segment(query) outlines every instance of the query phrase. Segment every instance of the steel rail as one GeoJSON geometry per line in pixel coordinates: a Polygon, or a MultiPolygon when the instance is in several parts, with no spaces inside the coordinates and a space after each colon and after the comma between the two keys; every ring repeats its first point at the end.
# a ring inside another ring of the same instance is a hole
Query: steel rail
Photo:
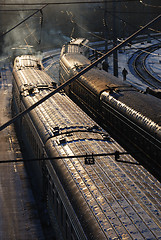
{"type": "MultiPolygon", "coordinates": [[[[144,58],[143,65],[145,70],[149,75],[150,76],[157,82],[160,84],[161,84],[161,80],[159,80],[159,75],[158,78],[154,76],[155,75],[151,72],[153,71],[149,71],[146,65],[146,61],[149,55],[157,49],[152,49],[150,53],[146,54],[146,56],[144,58]]],[[[161,44],[160,47],[161,49],[161,44]]]]}
{"type": "Polygon", "coordinates": [[[145,62],[147,58],[151,53],[151,52],[155,51],[158,47],[156,46],[152,46],[149,48],[148,46],[148,52],[146,52],[145,53],[146,49],[144,49],[145,51],[140,50],[139,52],[138,50],[138,55],[136,52],[136,56],[134,60],[132,65],[137,75],[145,82],[150,86],[155,87],[153,88],[157,88],[159,87],[158,84],[161,84],[161,81],[154,76],[147,68],[145,62]],[[146,76],[146,77],[144,76],[145,74],[146,76]]]}

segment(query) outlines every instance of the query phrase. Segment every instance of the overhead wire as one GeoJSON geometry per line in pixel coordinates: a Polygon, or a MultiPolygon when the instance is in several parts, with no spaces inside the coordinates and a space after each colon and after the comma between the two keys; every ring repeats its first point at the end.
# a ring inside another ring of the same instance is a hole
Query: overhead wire
{"type": "Polygon", "coordinates": [[[24,40],[28,49],[31,54],[33,53],[32,50],[27,41],[26,38],[24,40]]]}
{"type": "MultiPolygon", "coordinates": [[[[87,32],[88,32],[87,29],[86,29],[79,24],[75,21],[74,20],[72,12],[70,12],[71,15],[71,19],[70,17],[71,22],[75,24],[82,29],[87,32]]],[[[136,26],[133,25],[129,23],[123,19],[116,15],[117,20],[118,19],[127,25],[131,26],[134,30],[134,27],[136,30],[136,26]]],[[[102,40],[106,41],[106,39],[95,34],[90,32],[90,35],[92,35],[102,40]]],[[[157,33],[161,33],[161,31],[156,30],[153,28],[154,29],[151,28],[147,28],[150,30],[154,32],[156,31],[157,33]]],[[[106,11],[111,15],[112,15],[112,12],[110,11],[106,11]]],[[[142,27],[141,25],[140,27],[142,27]]]]}
{"type": "Polygon", "coordinates": [[[40,10],[38,8],[34,9],[36,8],[29,9],[25,9],[24,8],[20,9],[0,9],[0,12],[15,12],[22,11],[20,12],[27,11],[35,11],[40,10]]]}
{"type": "Polygon", "coordinates": [[[41,8],[40,13],[41,14],[40,21],[40,38],[39,45],[41,43],[42,31],[43,26],[43,22],[44,18],[43,17],[43,12],[41,8]]]}
{"type": "MultiPolygon", "coordinates": [[[[41,24],[40,37],[40,41],[39,41],[36,39],[35,39],[38,44],[39,43],[41,42],[41,34],[42,30],[43,16],[42,9],[48,5],[49,4],[53,4],[53,3],[48,3],[40,9],[36,10],[36,12],[32,14],[28,17],[23,20],[23,21],[19,23],[14,27],[1,35],[0,37],[3,36],[8,33],[15,28],[21,24],[25,21],[27,20],[38,12],[40,11],[41,15],[42,15],[41,20],[41,24]]],[[[85,31],[87,31],[87,29],[86,29],[79,24],[73,21],[75,20],[71,19],[71,22],[75,23],[76,25],[85,31]]],[[[95,34],[90,32],[90,34],[102,40],[107,41],[106,39],[95,34]]],[[[31,35],[32,35],[34,31],[30,33],[31,34],[26,37],[26,38],[30,36],[31,35]]],[[[71,38],[74,31],[74,26],[72,31],[71,38]]],[[[118,18],[125,23],[126,22],[118,17],[116,18],[118,18]]],[[[72,17],[73,17],[71,12],[70,12],[72,17]]],[[[154,31],[156,30],[152,29],[150,29],[154,31]]],[[[25,38],[25,42],[27,42],[27,41],[25,38]]],[[[59,3],[55,3],[54,4],[58,4],[59,3]]],[[[27,24],[26,22],[26,26],[28,26],[27,24]]],[[[37,4],[36,2],[34,5],[37,4]]],[[[33,5],[33,4],[34,3],[30,4],[33,5]]],[[[99,53],[102,54],[102,52],[99,53]]],[[[81,2],[84,3],[86,2],[81,2]]],[[[92,3],[94,2],[89,2],[92,3]]],[[[9,5],[11,4],[6,4],[9,5]]],[[[27,4],[22,4],[25,5],[27,4]]],[[[1,6],[1,2],[0,4],[1,6]]],[[[35,36],[33,37],[35,38],[35,36]]],[[[111,12],[110,13],[111,15],[111,12]]],[[[127,22],[126,23],[127,25],[127,22]]]]}
{"type": "MultiPolygon", "coordinates": [[[[1,35],[0,36],[1,37],[5,35],[17,27],[24,22],[30,18],[38,12],[40,11],[41,15],[42,15],[41,20],[41,24],[40,37],[40,41],[39,41],[36,39],[35,39],[38,44],[39,42],[40,44],[41,40],[42,27],[43,21],[43,14],[42,9],[46,7],[49,4],[47,4],[40,9],[36,10],[36,12],[35,12],[26,18],[15,26],[6,32],[1,35]]],[[[87,32],[94,36],[102,40],[106,41],[108,40],[95,34],[90,32],[87,32]]],[[[71,18],[71,22],[76,24],[79,27],[85,31],[87,31],[87,29],[86,29],[79,24],[75,22],[73,22],[75,21],[71,18]]],[[[117,15],[117,19],[118,18],[122,21],[127,24],[130,24],[128,23],[122,19],[120,19],[117,15]]],[[[34,31],[30,33],[31,34],[26,37],[28,37],[33,34],[34,31]]],[[[28,47],[28,45],[27,40],[25,38],[25,41],[28,47]]],[[[70,12],[71,13],[71,17],[74,17],[73,16],[71,12],[70,12]]],[[[71,38],[73,33],[72,31],[71,38]]],[[[101,51],[100,54],[103,54],[101,51]]],[[[27,24],[26,22],[26,26],[28,26],[27,24]]],[[[74,28],[73,26],[73,30],[74,32],[74,28]]],[[[153,31],[155,31],[154,28],[153,31]]],[[[154,53],[149,53],[152,54],[154,53]]],[[[35,36],[33,37],[35,38],[35,36]]],[[[111,15],[111,12],[110,13],[111,15]]],[[[30,50],[31,52],[31,49],[30,50]]]]}
{"type": "Polygon", "coordinates": [[[27,17],[23,20],[21,21],[13,27],[5,32],[4,34],[3,32],[0,36],[0,38],[7,34],[19,26],[23,23],[25,22],[40,11],[45,8],[48,4],[45,4],[44,6],[33,13],[27,17]]]}
{"type": "MultiPolygon", "coordinates": [[[[13,160],[15,159],[7,160],[0,160],[0,164],[8,163],[12,163],[27,162],[27,163],[35,161],[47,161],[65,159],[82,158],[84,158],[90,161],[91,158],[98,157],[114,156],[116,161],[119,162],[130,164],[140,165],[141,164],[136,161],[132,162],[133,161],[128,161],[119,159],[120,156],[123,155],[128,155],[133,153],[115,151],[115,152],[108,153],[92,154],[94,153],[90,154],[72,155],[67,156],[49,157],[38,158],[28,159],[21,159],[13,160]]],[[[94,165],[94,162],[93,163],[94,165]]],[[[90,163],[89,164],[90,166],[90,163]]]]}
{"type": "MultiPolygon", "coordinates": [[[[128,25],[134,29],[136,29],[136,26],[133,25],[123,19],[116,15],[115,16],[115,17],[127,25],[128,25]]],[[[110,13],[109,11],[109,14],[113,16],[111,11],[110,13]]],[[[148,28],[148,30],[152,30],[152,28],[148,28]]],[[[156,29],[153,29],[153,33],[155,30],[156,29]]],[[[142,27],[140,24],[140,29],[142,27]]]]}
{"type": "Polygon", "coordinates": [[[74,1],[70,2],[72,1],[59,2],[61,1],[57,2],[48,2],[44,3],[40,2],[33,3],[35,2],[28,3],[30,2],[26,3],[16,3],[18,2],[12,3],[14,2],[10,3],[0,3],[1,6],[36,6],[34,5],[39,6],[46,4],[49,5],[62,5],[66,4],[70,5],[75,4],[87,4],[85,3],[89,4],[102,3],[108,2],[106,3],[113,3],[117,2],[115,3],[122,2],[136,2],[139,0],[101,0],[99,1],[74,1]]]}
{"type": "MultiPolygon", "coordinates": [[[[74,21],[72,12],[70,12],[71,14],[71,19],[70,19],[73,24],[75,24],[82,29],[92,36],[96,36],[95,37],[104,41],[106,41],[108,40],[95,34],[90,32],[85,28],[83,27],[75,21],[74,21]]],[[[157,55],[158,57],[158,54],[152,53],[145,50],[139,48],[135,46],[133,45],[135,44],[128,43],[129,46],[135,48],[137,50],[141,50],[141,51],[149,54],[150,55],[155,55],[153,56],[157,55]]],[[[81,44],[83,45],[90,49],[95,50],[95,49],[89,46],[89,45],[81,44]]],[[[102,55],[105,54],[97,50],[97,54],[98,53],[102,55]]],[[[131,27],[132,25],[128,23],[126,21],[126,24],[129,24],[131,27]]],[[[121,42],[122,40],[121,41],[118,37],[118,41],[121,42]]],[[[123,21],[122,19],[118,17],[120,19],[123,21]]],[[[152,28],[148,28],[149,30],[152,28]]],[[[142,26],[139,27],[142,28],[142,26]]],[[[153,37],[152,35],[151,37],[153,37]]],[[[134,29],[134,26],[133,27],[134,29]]]]}
{"type": "MultiPolygon", "coordinates": [[[[87,32],[89,32],[86,28],[83,27],[75,21],[74,22],[73,14],[74,13],[70,12],[70,19],[71,23],[75,24],[82,29],[87,32]]],[[[90,36],[91,35],[98,38],[98,39],[105,40],[106,40],[106,39],[95,34],[91,32],[90,31],[90,36]]],[[[69,14],[68,13],[68,15],[69,15],[69,14]]],[[[71,33],[71,35],[72,35],[72,34],[71,33]]]]}
{"type": "MultiPolygon", "coordinates": [[[[34,42],[40,43],[40,42],[37,38],[34,33],[35,33],[37,29],[35,29],[31,31],[31,30],[28,23],[26,21],[25,23],[26,27],[29,33],[24,39],[24,41],[30,53],[33,54],[31,47],[31,43],[30,45],[27,40],[30,36],[33,36],[33,39],[36,41],[34,42]]],[[[19,15],[23,18],[20,13],[22,11],[19,11],[19,15]]],[[[40,9],[40,13],[42,14],[42,9],[40,9]]]]}
{"type": "Polygon", "coordinates": [[[39,43],[38,39],[37,38],[34,33],[36,32],[36,29],[34,29],[31,33],[31,31],[27,23],[26,22],[26,26],[30,34],[26,37],[24,38],[26,39],[30,37],[32,35],[35,40],[35,42],[39,43]]]}
{"type": "MultiPolygon", "coordinates": [[[[128,43],[129,46],[132,47],[137,50],[140,50],[141,52],[149,54],[149,55],[158,56],[158,53],[156,54],[152,52],[142,49],[144,48],[139,48],[135,46],[133,45],[135,44],[132,44],[128,43]]],[[[120,39],[117,40],[120,42],[122,42],[122,40],[120,39]]]]}
{"type": "Polygon", "coordinates": [[[54,90],[52,91],[44,97],[23,111],[17,114],[17,115],[7,122],[0,126],[0,131],[1,131],[10,125],[23,116],[28,113],[35,108],[45,101],[58,92],[59,92],[74,81],[76,79],[87,72],[94,67],[99,63],[100,63],[113,53],[115,51],[126,45],[127,43],[137,36],[143,31],[155,22],[159,20],[161,17],[161,15],[159,15],[143,27],[131,35],[121,43],[114,47],[98,59],[83,69],[74,76],[72,77],[54,90]]]}
{"type": "Polygon", "coordinates": [[[147,7],[160,8],[161,8],[161,5],[154,5],[146,3],[142,0],[138,1],[145,6],[147,7]]]}
{"type": "MultiPolygon", "coordinates": [[[[35,11],[40,9],[38,8],[25,8],[17,9],[13,8],[15,9],[0,9],[0,12],[15,12],[22,11],[20,12],[27,11],[35,11]]],[[[118,12],[116,9],[115,13],[128,14],[134,14],[138,13],[138,11],[123,11],[119,10],[118,12]]],[[[149,14],[152,14],[152,13],[150,10],[149,12],[147,11],[145,12],[139,12],[140,15],[141,14],[145,15],[149,14]]],[[[109,9],[105,11],[108,13],[114,13],[114,11],[112,9],[108,8],[109,9]]],[[[161,12],[156,12],[154,14],[158,14],[161,12]]],[[[100,8],[100,10],[105,10],[102,8],[100,8]]]]}
{"type": "MultiPolygon", "coordinates": [[[[25,21],[29,18],[31,17],[39,11],[42,13],[42,9],[48,5],[53,4],[62,4],[60,3],[46,3],[45,6],[40,9],[36,9],[36,12],[31,15],[27,18],[23,20],[25,21]]],[[[0,5],[40,5],[38,4],[40,3],[30,3],[16,4],[10,3],[8,4],[0,3],[0,5]]],[[[18,26],[22,23],[23,23],[23,21],[21,22],[11,29],[1,35],[0,36],[1,37],[9,32],[18,26]]],[[[94,36],[103,40],[107,40],[105,39],[104,39],[101,37],[92,33],[90,33],[94,36]]],[[[23,10],[6,10],[7,11],[22,11],[23,10]]],[[[127,24],[127,22],[125,20],[121,19],[120,20],[127,24]]],[[[76,24],[80,27],[84,30],[86,29],[84,28],[78,24],[76,24]]],[[[42,29],[43,16],[42,14],[42,18],[41,27],[42,29]]],[[[111,11],[106,11],[111,14],[113,13],[111,11]]],[[[93,2],[88,2],[91,3],[98,3],[94,1],[95,2],[91,1],[93,2]]],[[[23,9],[24,12],[25,11],[27,11],[27,9],[23,9]]],[[[74,2],[70,3],[72,2],[69,3],[71,4],[75,3],[74,2]]],[[[126,1],[121,1],[124,2],[128,2],[126,1]]],[[[78,4],[79,2],[75,2],[76,3],[78,4]]],[[[85,2],[81,2],[82,3],[87,3],[85,2]]],[[[4,10],[0,10],[0,11],[4,11],[4,10]]],[[[154,28],[153,31],[155,31],[154,28]]],[[[102,1],[105,2],[107,1],[102,1]]],[[[109,0],[108,3],[110,2],[109,0]]],[[[41,5],[42,5],[42,3],[40,4],[41,5]]],[[[28,9],[31,10],[33,9],[28,9]]],[[[114,2],[113,0],[112,2],[114,2]]],[[[34,8],[33,10],[35,10],[34,8]]],[[[117,18],[119,18],[118,16],[117,18]]],[[[159,32],[158,30],[157,32],[159,32]]],[[[74,29],[73,30],[74,32],[74,29]]]]}

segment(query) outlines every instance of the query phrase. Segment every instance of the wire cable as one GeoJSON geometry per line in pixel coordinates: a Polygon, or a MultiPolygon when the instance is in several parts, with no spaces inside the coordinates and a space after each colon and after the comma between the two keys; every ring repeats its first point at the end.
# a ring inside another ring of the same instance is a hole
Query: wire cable
{"type": "Polygon", "coordinates": [[[154,5],[145,3],[143,0],[138,1],[142,4],[147,7],[160,8],[161,8],[161,5],[154,5]]]}
{"type": "MultiPolygon", "coordinates": [[[[68,2],[49,2],[45,3],[45,4],[50,5],[63,5],[68,4],[66,5],[77,4],[88,4],[103,3],[108,2],[106,3],[111,3],[126,2],[136,2],[139,0],[101,0],[99,1],[76,1],[70,2],[72,1],[68,2]]],[[[33,3],[20,3],[14,2],[16,3],[0,3],[1,6],[36,6],[34,5],[39,6],[44,5],[44,3],[40,2],[35,3],[31,2],[33,3]]]]}
{"type": "Polygon", "coordinates": [[[161,15],[159,15],[143,27],[130,36],[125,40],[116,46],[114,47],[98,59],[82,70],[74,76],[58,87],[50,93],[48,94],[37,102],[32,105],[23,111],[18,114],[10,120],[4,124],[0,126],[0,131],[1,131],[10,125],[23,116],[28,113],[42,103],[48,99],[55,94],[59,92],[74,81],[76,79],[77,79],[84,74],[90,70],[94,67],[99,63],[106,59],[109,56],[115,51],[126,45],[126,44],[137,36],[143,31],[155,22],[159,20],[161,17],[161,15]]]}
{"type": "Polygon", "coordinates": [[[44,18],[43,17],[43,12],[41,8],[40,13],[41,13],[40,22],[40,38],[39,45],[41,43],[42,31],[43,26],[43,22],[44,18]]]}
{"type": "Polygon", "coordinates": [[[0,38],[7,34],[19,26],[23,23],[25,22],[36,14],[47,6],[49,4],[45,4],[41,9],[39,9],[32,14],[27,17],[23,20],[10,29],[4,33],[0,35],[0,38]]]}
{"type": "Polygon", "coordinates": [[[114,151],[116,152],[109,153],[91,154],[74,155],[64,156],[54,157],[50,157],[27,159],[21,159],[13,160],[15,159],[9,160],[0,160],[0,164],[9,163],[15,163],[24,162],[29,163],[27,162],[42,161],[49,161],[54,160],[67,159],[80,158],[84,158],[88,160],[89,157],[89,161],[92,156],[92,158],[97,157],[103,157],[110,156],[114,156],[116,161],[119,162],[131,164],[140,165],[139,163],[135,161],[136,162],[126,161],[119,159],[120,155],[129,155],[133,153],[124,152],[114,151]]]}
{"type": "Polygon", "coordinates": [[[15,12],[22,11],[20,12],[27,11],[35,11],[40,10],[38,8],[34,9],[36,8],[30,9],[26,9],[22,8],[24,9],[0,9],[0,12],[15,12]]]}
{"type": "MultiPolygon", "coordinates": [[[[71,22],[75,24],[82,29],[87,32],[92,36],[96,36],[95,37],[104,41],[106,41],[108,40],[104,38],[90,32],[85,28],[83,27],[75,21],[74,21],[72,17],[73,17],[73,15],[70,11],[71,17],[71,22]]],[[[132,47],[136,49],[137,50],[141,50],[143,52],[149,53],[149,55],[157,55],[159,54],[152,53],[142,49],[138,48],[135,46],[133,45],[135,44],[128,43],[129,47],[132,47]]],[[[90,49],[95,50],[95,49],[87,45],[83,44],[81,45],[83,45],[90,49]]],[[[97,50],[97,54],[98,53],[102,55],[105,54],[97,50]]],[[[120,40],[118,37],[118,41],[121,42],[124,40],[120,40]]],[[[140,26],[141,29],[143,26],[140,26]]],[[[149,30],[152,28],[148,28],[149,30]]],[[[123,21],[122,18],[121,20],[123,21]]],[[[153,37],[152,35],[151,37],[153,37]]],[[[126,23],[127,25],[127,22],[126,23]]],[[[133,27],[134,29],[134,26],[133,27]]]]}

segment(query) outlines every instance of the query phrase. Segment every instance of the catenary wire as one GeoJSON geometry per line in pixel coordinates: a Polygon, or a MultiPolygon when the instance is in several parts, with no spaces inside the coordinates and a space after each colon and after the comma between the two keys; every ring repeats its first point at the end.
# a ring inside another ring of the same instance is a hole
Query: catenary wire
{"type": "Polygon", "coordinates": [[[65,2],[48,2],[44,3],[40,2],[32,3],[34,2],[30,3],[16,3],[18,2],[12,3],[0,3],[0,5],[5,6],[27,6],[38,5],[40,6],[45,4],[50,5],[60,5],[69,4],[67,5],[72,4],[84,4],[89,3],[87,4],[103,3],[108,2],[106,3],[111,3],[126,2],[136,2],[139,0],[102,0],[98,1],[76,1],[70,2],[72,1],[68,2],[67,1],[65,2]]]}
{"type": "Polygon", "coordinates": [[[138,1],[145,6],[148,7],[159,8],[157,7],[161,8],[161,5],[154,5],[146,3],[142,0],[138,1]]]}
{"type": "Polygon", "coordinates": [[[70,84],[76,79],[87,72],[99,63],[106,59],[109,55],[113,54],[113,52],[119,49],[124,46],[130,41],[137,36],[143,31],[155,22],[159,20],[161,17],[161,15],[159,15],[143,27],[130,36],[125,40],[121,43],[114,47],[98,59],[92,63],[88,66],[83,69],[78,73],[67,81],[48,94],[37,102],[25,110],[21,112],[10,120],[1,126],[0,127],[0,131],[1,131],[13,123],[18,119],[25,115],[25,114],[29,112],[42,103],[55,94],[63,89],[70,84]]]}
{"type": "Polygon", "coordinates": [[[10,29],[4,33],[3,32],[0,36],[0,38],[7,34],[13,30],[17,27],[19,26],[26,21],[32,17],[47,6],[47,4],[45,5],[43,5],[43,7],[33,13],[20,22],[10,29]]]}
{"type": "Polygon", "coordinates": [[[114,152],[108,153],[92,154],[73,155],[66,156],[52,157],[48,158],[48,157],[39,158],[27,159],[20,159],[4,160],[0,160],[0,164],[4,163],[21,162],[29,162],[38,161],[53,160],[66,159],[79,158],[83,158],[87,159],[87,160],[95,157],[99,157],[114,156],[116,161],[119,162],[130,164],[140,165],[141,164],[136,161],[132,162],[131,161],[127,161],[119,159],[120,156],[123,155],[128,155],[133,153],[123,152],[116,151],[114,152]]]}
{"type": "MultiPolygon", "coordinates": [[[[87,32],[92,36],[97,37],[99,39],[104,40],[102,41],[106,41],[108,40],[95,34],[88,31],[87,29],[83,27],[71,18],[71,22],[75,24],[82,29],[87,32]]],[[[135,48],[137,50],[142,50],[140,51],[145,52],[151,55],[155,55],[153,56],[157,55],[158,57],[158,54],[152,53],[145,50],[139,48],[135,46],[133,45],[135,44],[128,43],[128,46],[131,47],[135,48]]],[[[83,44],[84,45],[88,48],[94,50],[95,50],[95,49],[87,45],[83,44]]],[[[97,53],[98,53],[102,55],[104,54],[104,53],[97,50],[96,49],[97,53]]],[[[120,42],[123,40],[120,40],[119,37],[117,40],[120,42]]],[[[73,17],[72,13],[71,12],[71,17],[73,17]]],[[[149,30],[152,28],[148,28],[149,30]]],[[[141,28],[143,27],[141,26],[140,26],[141,28]]],[[[151,36],[152,38],[154,37],[152,36],[151,36]]],[[[127,22],[126,23],[127,25],[127,22]]],[[[134,29],[134,26],[133,27],[134,29]]]]}

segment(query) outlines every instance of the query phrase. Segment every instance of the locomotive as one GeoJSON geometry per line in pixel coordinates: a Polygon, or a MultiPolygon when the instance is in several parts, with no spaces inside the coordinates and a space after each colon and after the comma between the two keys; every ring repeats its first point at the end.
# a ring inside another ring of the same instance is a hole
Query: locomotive
{"type": "MultiPolygon", "coordinates": [[[[161,155],[161,104],[160,99],[158,99],[145,92],[144,93],[138,90],[131,85],[125,82],[103,70],[98,69],[98,67],[95,67],[89,71],[82,76],[81,76],[65,88],[66,93],[81,106],[102,126],[106,129],[126,147],[141,161],[143,161],[147,167],[151,168],[152,163],[155,172],[160,179],[161,155]]],[[[90,66],[88,42],[84,39],[74,39],[62,47],[60,58],[60,83],[63,83],[76,74],[82,69],[89,65],[90,66]]]]}
{"type": "MultiPolygon", "coordinates": [[[[161,184],[129,154],[124,155],[120,155],[119,161],[109,154],[97,157],[93,154],[99,154],[115,152],[124,152],[124,150],[113,138],[85,113],[62,91],[54,95],[18,120],[17,123],[19,134],[27,150],[30,159],[34,158],[40,160],[27,163],[30,170],[35,172],[37,193],[45,197],[52,225],[53,225],[56,217],[63,239],[79,240],[88,239],[150,239],[157,239],[161,238],[161,224],[159,204],[160,200],[161,184]]],[[[13,111],[16,114],[26,109],[41,99],[49,93],[56,87],[51,78],[43,71],[43,67],[36,57],[28,55],[24,55],[16,58],[14,62],[13,73],[14,78],[13,83],[13,111]]]]}

